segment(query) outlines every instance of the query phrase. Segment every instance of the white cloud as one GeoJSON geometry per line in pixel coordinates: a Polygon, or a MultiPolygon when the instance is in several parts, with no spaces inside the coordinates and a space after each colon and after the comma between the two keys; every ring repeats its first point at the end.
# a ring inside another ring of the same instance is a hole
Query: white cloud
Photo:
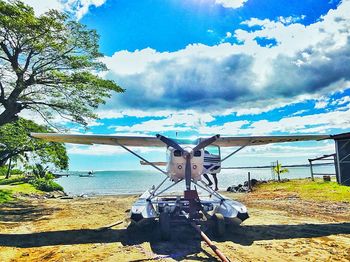
{"type": "Polygon", "coordinates": [[[153,110],[143,111],[145,110],[130,109],[120,110],[104,109],[100,109],[98,110],[97,111],[98,117],[102,119],[116,119],[126,117],[126,116],[131,117],[143,118],[146,117],[166,117],[174,113],[172,110],[161,110],[157,111],[153,110]]]}
{"type": "MultiPolygon", "coordinates": [[[[292,158],[296,156],[305,158],[305,159],[322,155],[334,153],[335,150],[333,141],[328,141],[324,144],[319,144],[315,145],[311,142],[314,145],[305,145],[305,143],[301,146],[296,146],[295,143],[279,144],[272,144],[257,146],[248,147],[241,151],[239,154],[240,157],[256,157],[262,155],[265,157],[269,157],[279,159],[288,157],[292,158]]],[[[228,147],[228,149],[224,149],[221,151],[225,154],[232,152],[232,148],[231,151],[228,147]]]]}
{"type": "Polygon", "coordinates": [[[218,4],[219,4],[226,8],[231,8],[235,9],[243,6],[245,2],[249,1],[247,0],[216,0],[215,3],[218,4]]]}
{"type": "Polygon", "coordinates": [[[301,115],[307,112],[309,110],[298,110],[298,111],[293,113],[292,116],[301,115]]]}
{"type": "Polygon", "coordinates": [[[85,14],[89,13],[88,12],[90,7],[92,6],[99,7],[103,5],[107,0],[68,0],[65,6],[66,9],[73,12],[79,21],[85,14]]]}
{"type": "Polygon", "coordinates": [[[350,102],[350,96],[345,96],[341,98],[332,102],[331,104],[334,105],[341,106],[346,104],[350,102]]]}
{"type": "Polygon", "coordinates": [[[224,135],[229,136],[235,136],[240,135],[243,131],[244,133],[244,129],[242,129],[242,126],[249,124],[249,121],[243,120],[241,121],[237,121],[224,123],[223,125],[212,125],[210,126],[204,125],[199,128],[198,127],[198,132],[201,134],[210,136],[216,134],[224,135]]]}
{"type": "Polygon", "coordinates": [[[335,129],[346,130],[350,128],[350,110],[345,111],[337,111],[325,113],[309,115],[288,117],[282,119],[278,121],[274,121],[262,120],[254,122],[246,129],[242,129],[245,134],[260,135],[266,135],[271,134],[275,132],[296,133],[323,133],[328,134],[331,130],[335,129]]]}
{"type": "Polygon", "coordinates": [[[199,113],[192,110],[177,112],[170,113],[166,118],[157,120],[155,119],[144,121],[140,123],[130,126],[114,126],[116,132],[144,132],[148,133],[153,132],[163,132],[172,131],[177,132],[192,131],[199,128],[203,126],[207,123],[213,121],[214,119],[212,115],[207,113],[199,113]]]}
{"type": "Polygon", "coordinates": [[[175,112],[161,119],[156,119],[148,120],[129,126],[111,126],[118,135],[121,132],[130,132],[134,134],[136,132],[143,134],[159,132],[161,133],[170,131],[177,132],[193,132],[201,136],[209,136],[217,134],[228,136],[272,135],[277,133],[292,134],[314,134],[318,133],[328,134],[336,132],[340,130],[346,130],[350,129],[350,107],[341,112],[340,110],[324,113],[299,116],[306,111],[301,109],[297,114],[274,121],[264,119],[256,121],[241,120],[237,121],[226,122],[222,124],[216,124],[214,121],[217,115],[208,113],[203,114],[192,111],[175,112]]]}
{"type": "Polygon", "coordinates": [[[21,0],[26,4],[32,6],[36,15],[38,15],[38,16],[50,10],[50,9],[54,9],[59,11],[63,11],[64,9],[64,5],[62,1],[60,0],[49,0],[45,1],[33,0],[21,0]]]}
{"type": "Polygon", "coordinates": [[[93,6],[98,7],[103,5],[107,0],[50,0],[44,1],[40,0],[21,0],[25,3],[33,7],[36,15],[40,15],[46,12],[51,9],[54,9],[60,11],[66,11],[71,13],[79,20],[86,14],[88,13],[90,7],[93,6]]]}
{"type": "Polygon", "coordinates": [[[328,104],[329,100],[328,98],[324,97],[323,97],[318,100],[316,102],[314,107],[317,109],[326,108],[328,104]]]}
{"type": "Polygon", "coordinates": [[[233,37],[237,38],[242,44],[221,43],[213,46],[208,46],[201,44],[192,44],[181,50],[173,52],[161,52],[148,48],[134,52],[124,51],[116,52],[113,56],[102,59],[111,70],[106,76],[115,80],[128,91],[123,95],[117,94],[108,104],[134,108],[159,110],[163,108],[196,108],[214,111],[219,109],[223,111],[236,107],[244,114],[258,113],[262,110],[266,110],[266,106],[273,109],[275,103],[287,102],[302,96],[316,98],[333,91],[349,87],[350,68],[343,66],[350,62],[350,1],[343,1],[335,10],[331,10],[316,22],[306,26],[297,22],[305,17],[279,17],[276,21],[253,18],[242,23],[251,27],[258,25],[261,29],[245,31],[241,29],[234,31],[233,37]],[[276,39],[277,45],[268,47],[260,46],[257,42],[256,38],[276,39]]]}
{"type": "MultiPolygon", "coordinates": [[[[124,154],[126,155],[131,154],[124,149],[118,146],[100,145],[69,145],[68,144],[67,149],[68,154],[73,155],[82,155],[103,156],[119,155],[124,154]]],[[[130,147],[130,149],[139,154],[152,153],[152,152],[165,153],[166,150],[164,146],[164,148],[157,148],[137,147],[130,147]]]]}

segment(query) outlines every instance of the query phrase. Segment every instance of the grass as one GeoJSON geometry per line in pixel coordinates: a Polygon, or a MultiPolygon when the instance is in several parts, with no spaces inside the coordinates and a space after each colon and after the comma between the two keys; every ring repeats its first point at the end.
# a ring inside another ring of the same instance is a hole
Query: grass
{"type": "Polygon", "coordinates": [[[14,199],[12,195],[12,192],[9,190],[4,189],[0,189],[0,204],[2,204],[10,201],[14,199]]]}
{"type": "Polygon", "coordinates": [[[26,194],[42,194],[45,193],[39,190],[38,190],[32,185],[26,182],[22,176],[14,176],[7,179],[6,180],[4,176],[0,176],[0,203],[5,203],[15,199],[14,195],[15,193],[26,194]]]}
{"type": "Polygon", "coordinates": [[[261,190],[265,192],[292,192],[297,194],[302,199],[308,200],[346,202],[350,203],[350,187],[340,185],[335,182],[325,182],[321,179],[317,179],[314,181],[307,179],[296,179],[281,183],[277,182],[271,182],[264,184],[259,185],[258,188],[259,192],[261,190]]]}
{"type": "Polygon", "coordinates": [[[24,183],[25,179],[23,176],[15,175],[17,176],[11,176],[10,178],[6,179],[5,180],[5,176],[0,176],[0,185],[9,185],[20,184],[24,183]]]}

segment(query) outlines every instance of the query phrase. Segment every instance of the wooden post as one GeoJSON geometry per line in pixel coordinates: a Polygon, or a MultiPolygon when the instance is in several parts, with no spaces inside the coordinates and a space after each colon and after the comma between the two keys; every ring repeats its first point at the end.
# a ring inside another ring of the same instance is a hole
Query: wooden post
{"type": "Polygon", "coordinates": [[[312,181],[314,181],[314,175],[313,171],[312,160],[309,159],[310,168],[311,176],[312,181]]]}
{"type": "Polygon", "coordinates": [[[278,160],[277,161],[277,165],[276,168],[277,166],[276,170],[277,168],[278,181],[280,182],[281,181],[280,178],[280,170],[278,160]]]}
{"type": "Polygon", "coordinates": [[[224,262],[228,262],[230,261],[221,251],[208,237],[200,228],[199,226],[195,224],[196,223],[192,221],[191,223],[190,221],[190,225],[200,234],[202,238],[207,244],[215,253],[220,259],[220,260],[224,262]]]}
{"type": "Polygon", "coordinates": [[[248,172],[248,188],[250,192],[252,190],[251,185],[251,181],[250,172],[248,172]]]}
{"type": "Polygon", "coordinates": [[[335,171],[336,175],[336,180],[339,185],[340,183],[340,181],[339,174],[337,166],[337,161],[336,152],[333,156],[334,160],[335,171]]]}

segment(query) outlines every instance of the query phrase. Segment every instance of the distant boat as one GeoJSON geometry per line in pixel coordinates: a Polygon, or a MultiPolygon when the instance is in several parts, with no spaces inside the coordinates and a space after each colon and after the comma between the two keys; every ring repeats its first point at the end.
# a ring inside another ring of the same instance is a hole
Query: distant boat
{"type": "Polygon", "coordinates": [[[88,174],[79,174],[79,177],[94,177],[93,172],[94,171],[89,171],[88,174]]]}
{"type": "Polygon", "coordinates": [[[70,175],[66,173],[67,174],[59,173],[53,173],[53,174],[55,178],[59,178],[64,176],[68,177],[70,175]]]}

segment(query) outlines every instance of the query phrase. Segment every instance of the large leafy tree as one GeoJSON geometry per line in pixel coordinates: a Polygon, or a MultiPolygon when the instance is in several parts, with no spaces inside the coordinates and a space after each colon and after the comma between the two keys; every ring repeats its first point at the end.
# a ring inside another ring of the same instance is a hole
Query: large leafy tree
{"type": "Polygon", "coordinates": [[[49,164],[49,163],[60,169],[64,169],[68,168],[68,157],[64,145],[60,143],[48,142],[30,137],[29,132],[48,132],[53,131],[48,128],[37,124],[32,121],[20,118],[15,122],[6,124],[0,127],[0,166],[4,166],[7,162],[11,162],[11,160],[21,159],[21,161],[26,163],[29,159],[43,163],[49,164]]]}
{"type": "Polygon", "coordinates": [[[36,18],[32,8],[19,1],[6,2],[0,0],[0,126],[16,120],[20,112],[25,109],[37,113],[50,123],[54,116],[59,116],[70,121],[85,125],[88,119],[97,117],[92,111],[114,92],[124,92],[114,81],[102,79],[99,74],[107,68],[98,60],[102,55],[99,50],[97,33],[78,22],[70,20],[67,14],[52,10],[36,18]]]}

